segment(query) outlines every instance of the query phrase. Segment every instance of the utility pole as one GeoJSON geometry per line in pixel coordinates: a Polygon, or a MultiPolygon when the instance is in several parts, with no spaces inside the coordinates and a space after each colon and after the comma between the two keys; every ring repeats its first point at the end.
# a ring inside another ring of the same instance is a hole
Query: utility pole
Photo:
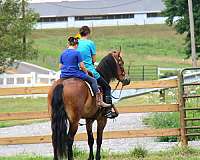
{"type": "Polygon", "coordinates": [[[193,11],[192,0],[188,0],[189,17],[190,23],[190,29],[191,43],[192,57],[192,65],[193,67],[197,67],[197,61],[196,50],[195,41],[194,28],[194,24],[193,11]]]}
{"type": "Polygon", "coordinates": [[[3,3],[2,5],[2,0],[0,0],[0,14],[2,11],[2,7],[3,3]]]}
{"type": "MultiPolygon", "coordinates": [[[[23,51],[26,51],[26,34],[24,30],[23,39],[22,37],[23,47],[23,51]]],[[[22,0],[22,18],[24,21],[25,17],[25,0],[22,0]]]]}

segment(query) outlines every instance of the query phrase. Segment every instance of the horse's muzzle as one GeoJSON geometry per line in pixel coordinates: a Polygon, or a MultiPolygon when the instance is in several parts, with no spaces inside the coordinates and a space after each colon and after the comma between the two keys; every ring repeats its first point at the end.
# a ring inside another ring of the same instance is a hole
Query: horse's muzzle
{"type": "Polygon", "coordinates": [[[126,78],[121,81],[123,86],[129,85],[130,83],[130,78],[126,78]]]}

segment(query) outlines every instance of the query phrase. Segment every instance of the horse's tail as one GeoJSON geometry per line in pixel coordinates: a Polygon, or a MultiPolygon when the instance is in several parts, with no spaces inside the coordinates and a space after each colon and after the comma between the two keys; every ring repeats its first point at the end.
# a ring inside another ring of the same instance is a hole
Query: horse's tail
{"type": "Polygon", "coordinates": [[[63,95],[63,88],[64,88],[63,84],[58,84],[55,88],[53,92],[52,100],[51,102],[52,110],[51,119],[52,137],[52,142],[54,150],[54,156],[59,157],[62,159],[63,157],[67,157],[67,141],[66,143],[67,135],[67,129],[68,127],[67,118],[68,120],[67,115],[64,108],[63,95]]]}

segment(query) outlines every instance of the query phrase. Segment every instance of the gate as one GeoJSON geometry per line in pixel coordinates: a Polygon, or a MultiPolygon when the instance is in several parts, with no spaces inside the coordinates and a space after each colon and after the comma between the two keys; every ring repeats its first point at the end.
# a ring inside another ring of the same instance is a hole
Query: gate
{"type": "Polygon", "coordinates": [[[158,78],[158,66],[154,65],[135,65],[131,67],[129,73],[129,77],[130,77],[132,81],[138,81],[153,80],[157,80],[158,78]]]}
{"type": "Polygon", "coordinates": [[[180,119],[180,123],[181,141],[182,145],[186,146],[188,145],[188,141],[191,137],[192,136],[200,136],[200,117],[195,116],[195,112],[196,113],[200,112],[200,106],[198,103],[198,99],[200,96],[200,68],[185,68],[187,69],[183,69],[179,74],[179,101],[180,119]],[[187,76],[187,72],[194,72],[189,75],[191,75],[194,73],[195,77],[195,79],[192,79],[187,82],[184,79],[185,76],[187,76]],[[196,103],[194,103],[194,100],[196,100],[196,103]]]}

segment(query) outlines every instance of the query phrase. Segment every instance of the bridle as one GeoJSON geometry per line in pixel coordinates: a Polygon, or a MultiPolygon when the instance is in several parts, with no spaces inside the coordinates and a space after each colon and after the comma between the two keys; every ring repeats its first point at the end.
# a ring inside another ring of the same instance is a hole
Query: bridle
{"type": "Polygon", "coordinates": [[[118,81],[123,82],[123,81],[125,78],[125,77],[124,62],[121,56],[120,57],[120,52],[118,52],[114,51],[112,54],[113,57],[116,63],[117,69],[117,73],[116,77],[118,81]],[[122,76],[123,78],[124,79],[121,78],[122,76]]]}
{"type": "MultiPolygon", "coordinates": [[[[112,95],[112,99],[113,98],[116,99],[120,99],[123,87],[126,85],[128,85],[130,82],[131,81],[127,79],[126,74],[124,68],[124,62],[121,56],[120,57],[120,52],[118,52],[114,51],[112,54],[113,57],[116,63],[117,69],[117,77],[116,75],[118,82],[113,91],[112,90],[112,94],[115,92],[121,81],[122,85],[120,91],[120,93],[118,97],[117,98],[112,95]],[[120,78],[123,77],[122,79],[120,78]]],[[[127,68],[130,69],[130,68],[131,67],[127,68]]],[[[129,74],[129,69],[128,72],[129,74]]]]}

